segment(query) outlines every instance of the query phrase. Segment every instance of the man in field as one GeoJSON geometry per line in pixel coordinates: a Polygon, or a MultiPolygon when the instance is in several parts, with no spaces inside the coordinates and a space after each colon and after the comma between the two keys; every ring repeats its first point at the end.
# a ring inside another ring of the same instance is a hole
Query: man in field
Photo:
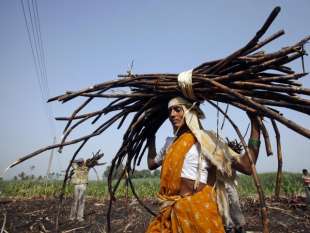
{"type": "Polygon", "coordinates": [[[306,195],[306,201],[309,207],[310,205],[310,176],[307,169],[303,169],[302,172],[303,173],[302,177],[305,191],[306,195]]]}
{"type": "Polygon", "coordinates": [[[72,165],[73,169],[72,170],[72,176],[71,181],[74,185],[74,201],[71,208],[70,216],[70,220],[73,220],[84,221],[84,215],[85,197],[85,193],[87,186],[88,180],[88,176],[89,168],[86,163],[82,158],[79,159],[74,161],[72,165]]]}

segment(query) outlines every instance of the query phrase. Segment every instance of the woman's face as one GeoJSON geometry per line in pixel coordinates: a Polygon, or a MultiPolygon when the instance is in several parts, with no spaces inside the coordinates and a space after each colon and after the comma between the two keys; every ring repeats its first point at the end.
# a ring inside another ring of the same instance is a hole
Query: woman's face
{"type": "Polygon", "coordinates": [[[184,124],[184,112],[182,107],[180,106],[182,105],[176,105],[168,108],[168,111],[169,119],[174,129],[176,129],[181,128],[184,124]]]}

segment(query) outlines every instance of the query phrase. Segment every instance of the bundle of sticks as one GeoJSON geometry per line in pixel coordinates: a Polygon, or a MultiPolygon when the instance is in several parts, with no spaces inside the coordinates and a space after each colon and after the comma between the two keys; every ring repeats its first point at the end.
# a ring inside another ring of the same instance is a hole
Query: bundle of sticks
{"type": "Polygon", "coordinates": [[[237,139],[231,140],[229,140],[226,136],[226,139],[228,146],[236,152],[236,153],[241,154],[243,150],[243,148],[242,144],[237,141],[237,139]]]}
{"type": "Polygon", "coordinates": [[[106,164],[104,163],[99,163],[99,161],[104,155],[104,153],[100,153],[100,150],[98,150],[95,155],[94,153],[91,158],[90,158],[85,161],[86,165],[88,168],[92,168],[96,166],[100,166],[106,164]]]}
{"type": "MultiPolygon", "coordinates": [[[[91,158],[86,159],[85,164],[88,168],[89,169],[93,168],[97,176],[97,180],[99,180],[99,177],[95,168],[93,167],[97,166],[101,166],[107,164],[105,163],[99,163],[99,161],[104,155],[104,153],[100,153],[100,150],[98,150],[95,154],[93,153],[91,158]]],[[[72,177],[74,173],[74,169],[71,169],[71,170],[68,177],[65,177],[64,184],[64,188],[67,182],[67,181],[71,180],[72,177]]],[[[76,160],[72,162],[75,162],[83,164],[84,162],[83,160],[79,161],[76,161],[76,160]]]]}
{"type": "MultiPolygon", "coordinates": [[[[233,126],[236,131],[245,150],[247,151],[246,143],[237,126],[230,118],[226,111],[220,108],[215,102],[219,102],[234,106],[246,112],[264,117],[265,120],[270,119],[276,134],[279,165],[277,184],[279,186],[282,163],[280,136],[276,123],[279,122],[301,135],[310,138],[310,130],[286,117],[280,112],[281,108],[299,112],[310,116],[310,89],[302,86],[297,80],[307,75],[304,68],[303,57],[306,53],[304,46],[310,39],[309,35],[295,44],[270,53],[259,49],[283,35],[285,31],[281,30],[262,40],[261,39],[280,11],[280,7],[276,7],[271,13],[263,25],[245,46],[223,59],[203,63],[192,70],[192,81],[193,101],[209,103],[220,111],[233,126]],[[291,69],[288,64],[299,57],[302,61],[303,71],[298,73],[291,69]]],[[[184,94],[178,82],[178,74],[166,73],[142,74],[133,74],[129,72],[115,80],[95,85],[79,91],[70,91],[50,99],[49,101],[59,101],[65,103],[77,97],[83,97],[87,99],[68,117],[58,117],[57,120],[67,121],[61,142],[38,150],[22,158],[10,166],[14,166],[44,151],[54,148],[61,150],[65,146],[81,142],[81,144],[75,153],[73,159],[89,139],[99,135],[118,121],[118,129],[122,126],[127,117],[133,114],[131,122],[123,137],[123,142],[112,161],[109,179],[109,189],[112,198],[119,184],[119,180],[112,188],[112,171],[125,161],[124,174],[131,174],[139,164],[148,146],[146,142],[147,138],[155,134],[159,128],[168,117],[167,112],[162,110],[166,107],[169,100],[173,97],[184,94]],[[103,115],[114,113],[112,117],[106,120],[91,133],[76,139],[68,140],[68,136],[81,124],[89,121],[94,125],[103,115]],[[97,111],[84,114],[79,114],[90,102],[98,98],[113,98],[110,103],[97,111]]],[[[262,205],[262,215],[264,226],[268,224],[263,194],[254,165],[252,165],[253,177],[256,184],[262,205]]],[[[267,129],[263,123],[261,126],[268,155],[273,154],[267,129]]],[[[129,176],[129,183],[135,192],[129,176]]],[[[266,226],[264,232],[268,231],[266,226]]]]}

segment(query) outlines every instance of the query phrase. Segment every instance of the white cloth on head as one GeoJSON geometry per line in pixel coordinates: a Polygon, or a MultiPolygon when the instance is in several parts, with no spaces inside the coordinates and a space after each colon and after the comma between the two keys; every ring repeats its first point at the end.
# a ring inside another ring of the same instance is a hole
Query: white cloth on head
{"type": "Polygon", "coordinates": [[[181,72],[178,76],[178,84],[184,96],[191,99],[196,99],[194,92],[192,88],[192,71],[193,71],[192,69],[187,71],[181,72]]]}
{"type": "Polygon", "coordinates": [[[181,97],[175,97],[171,99],[168,103],[168,109],[173,106],[180,105],[184,105],[188,107],[188,108],[194,104],[189,101],[181,97]]]}
{"type": "Polygon", "coordinates": [[[197,114],[197,116],[199,119],[203,119],[205,118],[205,114],[203,112],[200,108],[197,101],[193,103],[188,100],[181,97],[174,97],[176,98],[172,98],[168,103],[168,109],[173,106],[179,105],[183,105],[187,108],[185,109],[189,109],[197,114]]]}

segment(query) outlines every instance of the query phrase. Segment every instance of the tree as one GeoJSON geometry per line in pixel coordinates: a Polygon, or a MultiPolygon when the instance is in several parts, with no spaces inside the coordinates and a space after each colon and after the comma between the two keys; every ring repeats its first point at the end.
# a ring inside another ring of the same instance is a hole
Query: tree
{"type": "Polygon", "coordinates": [[[140,171],[135,171],[139,174],[138,178],[147,178],[152,176],[151,171],[147,169],[144,169],[140,171]]]}
{"type": "Polygon", "coordinates": [[[34,167],[36,166],[32,165],[29,167],[31,172],[36,168],[34,167]]]}
{"type": "Polygon", "coordinates": [[[151,171],[147,169],[142,169],[144,170],[135,170],[133,174],[130,176],[133,178],[149,178],[153,176],[151,171]]]}
{"type": "Polygon", "coordinates": [[[18,177],[22,180],[26,180],[28,177],[24,171],[22,171],[22,172],[18,174],[18,177]]]}
{"type": "MultiPolygon", "coordinates": [[[[124,167],[122,164],[121,164],[116,171],[115,169],[112,176],[112,179],[119,178],[121,175],[123,171],[124,167]]],[[[109,173],[111,168],[111,166],[107,166],[106,169],[103,174],[104,178],[108,178],[109,173]]]]}
{"type": "Polygon", "coordinates": [[[156,177],[160,177],[160,170],[156,170],[153,172],[153,176],[156,177]]]}
{"type": "Polygon", "coordinates": [[[60,179],[63,175],[60,173],[58,172],[57,171],[55,175],[57,180],[60,179]]]}

